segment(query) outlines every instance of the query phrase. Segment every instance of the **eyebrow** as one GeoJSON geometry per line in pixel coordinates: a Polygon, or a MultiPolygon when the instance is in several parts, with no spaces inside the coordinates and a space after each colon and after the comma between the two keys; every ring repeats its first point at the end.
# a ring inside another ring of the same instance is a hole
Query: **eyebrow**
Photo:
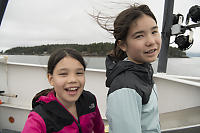
{"type": "Polygon", "coordinates": [[[153,26],[151,29],[151,30],[158,29],[158,26],[153,26]]]}
{"type": "MultiPolygon", "coordinates": [[[[134,36],[138,34],[144,33],[143,29],[142,31],[138,31],[133,34],[132,36],[134,36]]],[[[150,29],[153,30],[158,29],[158,26],[154,26],[150,29]]]]}
{"type": "MultiPolygon", "coordinates": [[[[62,68],[57,71],[66,71],[70,70],[66,68],[62,68]]],[[[75,70],[79,71],[80,70],[84,70],[84,68],[78,68],[75,70]]]]}

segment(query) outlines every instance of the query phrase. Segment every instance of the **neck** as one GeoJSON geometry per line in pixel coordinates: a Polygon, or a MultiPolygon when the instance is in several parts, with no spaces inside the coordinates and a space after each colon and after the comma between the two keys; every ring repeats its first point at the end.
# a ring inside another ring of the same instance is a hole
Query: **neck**
{"type": "Polygon", "coordinates": [[[68,111],[76,118],[78,117],[77,113],[76,106],[75,102],[71,103],[63,104],[68,111]]]}
{"type": "Polygon", "coordinates": [[[76,104],[74,102],[74,104],[68,107],[66,107],[68,110],[73,116],[77,118],[78,117],[76,108],[76,104]]]}
{"type": "Polygon", "coordinates": [[[73,116],[77,118],[78,114],[77,116],[76,106],[75,102],[66,102],[62,100],[58,97],[57,96],[58,101],[62,104],[63,104],[63,105],[73,116]]]}

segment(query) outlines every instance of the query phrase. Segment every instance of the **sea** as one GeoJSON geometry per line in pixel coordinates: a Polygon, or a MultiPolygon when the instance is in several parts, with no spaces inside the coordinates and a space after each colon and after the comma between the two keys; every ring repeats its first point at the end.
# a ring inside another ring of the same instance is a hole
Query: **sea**
{"type": "MultiPolygon", "coordinates": [[[[167,68],[166,73],[170,75],[176,75],[187,76],[200,77],[200,57],[192,57],[188,58],[168,58],[167,64],[167,68]]],[[[27,55],[7,55],[8,57],[8,62],[24,63],[29,64],[47,65],[48,60],[49,56],[45,56],[27,55]]],[[[106,70],[105,69],[105,57],[92,57],[88,56],[83,58],[85,59],[87,66],[87,68],[100,69],[106,70]]],[[[156,61],[152,63],[153,69],[154,69],[154,73],[157,73],[157,69],[158,61],[157,59],[156,61]]]]}

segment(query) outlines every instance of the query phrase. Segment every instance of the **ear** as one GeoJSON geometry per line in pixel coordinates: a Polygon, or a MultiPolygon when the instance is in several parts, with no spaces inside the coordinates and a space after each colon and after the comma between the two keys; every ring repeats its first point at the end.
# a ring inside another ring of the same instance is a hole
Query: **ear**
{"type": "Polygon", "coordinates": [[[49,82],[51,86],[55,86],[54,85],[53,75],[48,73],[47,78],[48,78],[48,82],[49,82]]]}
{"type": "Polygon", "coordinates": [[[124,41],[118,40],[117,45],[122,51],[126,52],[127,48],[127,47],[124,41]]]}

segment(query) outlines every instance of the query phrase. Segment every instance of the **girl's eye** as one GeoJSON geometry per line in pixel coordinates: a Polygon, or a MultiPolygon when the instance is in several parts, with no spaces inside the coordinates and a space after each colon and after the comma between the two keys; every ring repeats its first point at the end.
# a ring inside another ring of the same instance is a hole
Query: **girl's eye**
{"type": "Polygon", "coordinates": [[[158,31],[153,31],[152,34],[154,34],[158,33],[158,31]]]}
{"type": "Polygon", "coordinates": [[[143,35],[138,35],[134,38],[138,39],[143,37],[143,35]]]}
{"type": "Polygon", "coordinates": [[[83,72],[77,72],[78,75],[83,75],[85,73],[83,72]]]}
{"type": "Polygon", "coordinates": [[[61,73],[58,75],[63,76],[67,75],[67,73],[61,73]]]}

